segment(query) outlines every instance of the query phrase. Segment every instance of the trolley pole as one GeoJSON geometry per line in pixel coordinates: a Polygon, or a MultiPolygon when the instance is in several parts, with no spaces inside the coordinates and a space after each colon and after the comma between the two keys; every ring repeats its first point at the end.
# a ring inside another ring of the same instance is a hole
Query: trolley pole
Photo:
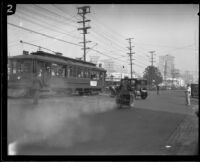
{"type": "Polygon", "coordinates": [[[129,41],[129,47],[127,47],[130,51],[131,52],[127,53],[129,55],[130,59],[130,69],[131,67],[130,71],[131,69],[130,75],[131,73],[131,79],[132,77],[133,71],[132,67],[133,65],[132,61],[133,61],[132,57],[134,53],[135,55],[135,52],[132,52],[132,47],[135,47],[131,45],[131,40],[134,38],[127,38],[129,39],[125,39],[129,41]]]}
{"type": "Polygon", "coordinates": [[[83,42],[79,42],[82,43],[83,43],[83,48],[84,54],[83,56],[85,62],[86,60],[86,49],[90,49],[86,47],[86,43],[92,42],[90,41],[86,41],[86,34],[89,34],[87,33],[87,29],[88,29],[92,28],[90,26],[86,26],[85,22],[86,24],[86,22],[90,22],[91,20],[86,19],[85,15],[88,13],[90,13],[90,6],[82,6],[84,7],[80,7],[76,8],[78,9],[78,16],[79,14],[82,18],[82,21],[78,21],[77,23],[82,23],[83,25],[83,27],[82,28],[78,28],[78,30],[82,30],[83,31],[82,35],[83,33],[83,42]]]}

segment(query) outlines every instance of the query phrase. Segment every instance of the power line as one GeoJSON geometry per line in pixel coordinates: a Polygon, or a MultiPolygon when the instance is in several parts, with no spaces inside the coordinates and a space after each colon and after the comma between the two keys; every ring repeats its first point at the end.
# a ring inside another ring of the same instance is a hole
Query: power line
{"type": "Polygon", "coordinates": [[[8,24],[15,27],[20,28],[27,31],[37,34],[50,38],[54,39],[67,43],[72,44],[77,46],[81,46],[81,45],[71,42],[66,41],[58,38],[52,37],[54,36],[49,36],[49,35],[34,31],[27,28],[22,27],[8,22],[7,24],[8,24]]]}
{"type": "Polygon", "coordinates": [[[47,11],[47,12],[57,16],[60,18],[61,17],[66,20],[69,21],[73,22],[74,23],[77,21],[69,19],[64,16],[51,11],[50,10],[35,4],[33,5],[45,11],[47,11]]]}
{"type": "Polygon", "coordinates": [[[105,39],[109,41],[113,47],[114,44],[115,46],[115,48],[119,50],[124,52],[125,50],[125,48],[120,45],[118,45],[118,44],[114,42],[112,38],[108,38],[108,37],[104,35],[105,34],[97,30],[93,30],[95,31],[90,35],[94,35],[95,34],[103,40],[104,43],[105,41],[105,39]],[[103,37],[106,39],[101,38],[103,37]],[[124,50],[121,49],[124,48],[124,50]]]}
{"type": "MultiPolygon", "coordinates": [[[[64,11],[61,7],[57,7],[59,6],[55,4],[51,6],[55,7],[53,8],[58,8],[56,9],[62,12],[66,15],[66,14],[70,16],[70,18],[73,22],[77,22],[75,21],[79,20],[76,16],[75,18],[75,14],[74,16],[68,13],[64,12],[64,11]]],[[[65,11],[66,11],[66,10],[65,9],[65,11]]]]}
{"type": "MultiPolygon", "coordinates": [[[[125,36],[122,35],[121,33],[117,32],[113,28],[112,29],[105,24],[102,25],[102,23],[101,22],[97,20],[97,18],[95,17],[94,21],[98,24],[97,26],[101,26],[108,29],[107,30],[105,30],[110,32],[107,32],[108,34],[112,34],[113,33],[113,35],[111,36],[113,38],[113,36],[120,36],[120,39],[123,40],[125,39],[125,36]]],[[[117,37],[116,38],[117,38],[117,37]]],[[[118,37],[119,38],[119,37],[118,37]]],[[[125,44],[124,45],[125,45],[125,44]]]]}
{"type": "MultiPolygon", "coordinates": [[[[79,37],[75,36],[72,35],[65,32],[63,32],[57,29],[52,28],[50,24],[48,26],[48,23],[44,23],[47,25],[45,26],[44,24],[40,23],[39,23],[36,21],[34,21],[29,18],[25,18],[25,17],[22,18],[22,16],[19,16],[19,17],[25,20],[26,21],[33,23],[35,26],[36,24],[40,26],[40,27],[43,26],[43,28],[48,29],[52,31],[54,31],[58,33],[64,34],[73,38],[79,39],[79,37]]],[[[19,14],[21,11],[18,11],[19,14]]],[[[23,15],[23,16],[26,15],[22,13],[23,15]]],[[[15,15],[17,16],[19,15],[15,15]]],[[[39,22],[41,22],[40,20],[39,22]]]]}
{"type": "MultiPolygon", "coordinates": [[[[34,5],[27,7],[29,8],[25,7],[26,5],[21,9],[22,11],[22,9],[25,10],[26,13],[32,13],[32,17],[33,15],[37,15],[40,19],[42,17],[47,18],[44,20],[50,20],[54,22],[55,25],[55,21],[61,24],[66,24],[74,27],[78,27],[74,24],[69,23],[69,21],[66,22],[66,19],[62,19],[61,21],[60,16],[59,17],[57,16],[58,17],[53,17],[47,13],[49,11],[44,12],[46,11],[42,9],[42,11],[41,8],[43,7],[38,7],[34,5]],[[38,11],[35,10],[39,8],[40,10],[36,10],[38,11]]],[[[56,16],[56,14],[52,14],[55,16],[56,16]]]]}
{"type": "Polygon", "coordinates": [[[122,50],[122,49],[126,50],[126,49],[123,45],[118,43],[115,39],[112,39],[114,38],[107,35],[109,34],[105,34],[107,33],[101,31],[101,32],[97,30],[93,29],[96,31],[97,34],[99,32],[98,36],[99,35],[103,37],[113,44],[117,45],[115,46],[117,47],[122,50]]]}

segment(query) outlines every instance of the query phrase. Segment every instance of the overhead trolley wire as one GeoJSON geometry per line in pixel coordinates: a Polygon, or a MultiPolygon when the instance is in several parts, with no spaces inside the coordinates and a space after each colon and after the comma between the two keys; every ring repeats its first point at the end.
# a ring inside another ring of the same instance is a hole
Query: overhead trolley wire
{"type": "MultiPolygon", "coordinates": [[[[53,17],[46,12],[44,12],[44,10],[39,9],[38,11],[38,7],[33,5],[32,6],[28,6],[28,8],[26,7],[24,7],[20,10],[24,9],[22,10],[27,10],[24,12],[31,13],[34,15],[36,15],[41,18],[42,17],[44,17],[46,21],[47,20],[54,21],[54,25],[55,23],[55,21],[61,24],[66,24],[77,28],[79,26],[74,24],[73,24],[68,21],[65,20],[67,19],[59,19],[61,18],[60,16],[58,17],[53,17]]],[[[55,16],[55,14],[53,15],[55,16]]]]}
{"type": "Polygon", "coordinates": [[[80,22],[80,19],[79,18],[69,14],[69,13],[64,12],[64,10],[59,7],[58,6],[54,4],[55,5],[52,4],[53,7],[62,12],[65,14],[69,15],[71,20],[75,22],[77,22],[78,19],[80,22]],[[75,18],[76,20],[74,20],[75,18]],[[74,18],[73,19],[73,17],[74,17],[74,18]]]}
{"type": "Polygon", "coordinates": [[[30,29],[19,26],[8,22],[7,24],[8,24],[15,27],[20,28],[27,31],[37,34],[50,38],[54,39],[67,43],[72,44],[77,46],[82,47],[81,45],[71,42],[67,41],[57,38],[53,37],[54,36],[49,36],[49,35],[34,31],[30,29]]]}
{"type": "Polygon", "coordinates": [[[76,23],[76,21],[74,20],[70,20],[72,19],[67,18],[64,16],[57,13],[51,11],[46,8],[40,6],[36,4],[33,5],[35,6],[43,10],[43,11],[47,11],[47,12],[55,15],[59,17],[61,17],[68,21],[70,21],[74,23],[76,23]]]}

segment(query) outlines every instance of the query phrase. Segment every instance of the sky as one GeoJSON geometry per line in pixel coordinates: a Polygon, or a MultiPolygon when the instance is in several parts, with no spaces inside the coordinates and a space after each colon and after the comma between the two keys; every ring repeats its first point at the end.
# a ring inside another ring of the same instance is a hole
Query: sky
{"type": "MultiPolygon", "coordinates": [[[[95,50],[87,50],[86,58],[88,62],[92,56],[98,56],[100,60],[110,59],[115,61],[118,66],[124,66],[129,69],[129,65],[128,48],[129,44],[127,38],[132,38],[133,52],[136,52],[133,56],[133,68],[137,73],[142,74],[146,66],[151,65],[149,51],[155,51],[154,59],[155,59],[154,65],[157,66],[159,56],[169,54],[175,57],[175,67],[183,71],[187,70],[193,72],[198,70],[199,58],[198,54],[199,48],[198,43],[199,45],[199,23],[198,18],[199,6],[194,4],[128,4],[88,4],[91,8],[90,13],[86,14],[86,18],[92,20],[87,25],[91,26],[85,39],[91,41],[91,43],[87,43],[87,46],[95,50]]],[[[81,16],[77,14],[77,7],[85,6],[82,4],[29,4],[17,4],[16,12],[14,15],[8,16],[8,56],[20,55],[24,49],[30,52],[36,51],[39,48],[28,45],[19,43],[20,40],[50,49],[57,52],[61,52],[65,56],[74,58],[83,56],[82,44],[83,38],[81,31],[76,29],[82,27],[82,24],[76,22],[82,20],[81,16]],[[21,28],[26,28],[56,38],[64,40],[65,42],[43,36],[34,32],[27,31],[21,28]],[[10,24],[12,24],[19,26],[17,27],[10,24]]]]}

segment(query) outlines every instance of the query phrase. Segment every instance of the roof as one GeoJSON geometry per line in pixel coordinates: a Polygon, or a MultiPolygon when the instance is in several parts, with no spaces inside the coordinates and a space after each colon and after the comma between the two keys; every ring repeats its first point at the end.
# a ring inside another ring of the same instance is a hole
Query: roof
{"type": "Polygon", "coordinates": [[[36,59],[48,62],[52,62],[56,63],[67,64],[73,65],[80,66],[88,68],[102,71],[107,71],[104,68],[96,67],[96,64],[92,63],[79,60],[77,60],[72,58],[56,55],[50,54],[42,51],[38,51],[38,52],[31,53],[30,55],[19,55],[10,57],[7,59],[36,59]]]}

